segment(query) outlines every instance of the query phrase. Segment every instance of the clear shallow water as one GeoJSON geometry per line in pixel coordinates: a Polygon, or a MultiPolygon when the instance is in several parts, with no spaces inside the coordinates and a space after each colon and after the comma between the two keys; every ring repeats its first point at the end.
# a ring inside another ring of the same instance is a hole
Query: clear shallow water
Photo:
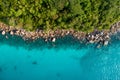
{"type": "MultiPolygon", "coordinates": [[[[99,49],[95,48],[95,45],[88,45],[84,46],[83,44],[74,43],[75,41],[69,43],[65,42],[65,44],[61,44],[58,40],[58,42],[62,45],[58,47],[56,46],[51,48],[51,45],[45,46],[49,44],[45,44],[39,40],[34,43],[30,44],[32,45],[26,45],[19,37],[19,40],[10,40],[12,39],[4,40],[3,42],[4,37],[2,37],[0,44],[0,80],[120,80],[120,44],[119,40],[114,38],[114,40],[110,42],[113,42],[107,46],[102,47],[99,49]],[[37,45],[41,45],[39,44],[43,44],[45,45],[42,47],[37,45]],[[19,45],[24,45],[24,47],[19,45]],[[37,47],[34,47],[35,44],[37,47]]],[[[52,44],[53,47],[55,45],[53,44],[52,44]]],[[[64,43],[64,40],[60,40],[63,41],[64,43]]]]}

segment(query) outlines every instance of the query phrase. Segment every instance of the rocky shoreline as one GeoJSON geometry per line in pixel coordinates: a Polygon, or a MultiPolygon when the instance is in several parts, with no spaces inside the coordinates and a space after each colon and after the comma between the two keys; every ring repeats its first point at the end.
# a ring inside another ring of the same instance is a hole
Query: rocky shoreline
{"type": "Polygon", "coordinates": [[[14,36],[14,35],[22,37],[25,40],[31,40],[33,41],[40,38],[43,38],[46,42],[49,41],[54,43],[56,40],[62,37],[69,35],[78,40],[81,42],[85,41],[83,42],[88,43],[96,43],[100,44],[97,46],[98,48],[102,45],[108,45],[110,38],[110,36],[117,33],[118,32],[120,32],[120,21],[116,23],[110,26],[112,27],[108,30],[101,30],[103,31],[96,30],[92,31],[94,32],[88,33],[86,35],[86,33],[78,31],[75,31],[71,29],[72,30],[57,30],[53,31],[51,30],[46,32],[42,30],[37,30],[33,32],[27,31],[26,31],[23,29],[18,29],[11,27],[13,26],[8,26],[2,23],[0,23],[0,33],[7,38],[10,38],[6,35],[8,34],[12,36],[14,36]]]}

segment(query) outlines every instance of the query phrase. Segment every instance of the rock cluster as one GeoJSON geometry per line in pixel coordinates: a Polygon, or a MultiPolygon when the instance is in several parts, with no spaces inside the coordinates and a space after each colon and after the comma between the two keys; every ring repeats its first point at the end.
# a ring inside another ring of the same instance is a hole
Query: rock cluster
{"type": "Polygon", "coordinates": [[[120,20],[119,22],[112,24],[110,30],[111,35],[112,34],[117,34],[115,33],[120,32],[120,20]]]}
{"type": "Polygon", "coordinates": [[[63,37],[68,35],[73,36],[73,38],[80,40],[78,41],[83,41],[83,40],[87,42],[85,43],[99,43],[100,45],[97,46],[100,47],[101,44],[104,45],[108,45],[108,43],[110,39],[110,35],[117,32],[120,32],[120,22],[116,22],[118,23],[113,24],[110,29],[111,30],[106,31],[108,30],[98,31],[100,30],[95,30],[92,32],[87,34],[83,32],[77,31],[71,30],[73,29],[69,30],[54,30],[56,31],[50,30],[46,32],[42,30],[37,30],[33,32],[26,31],[23,29],[18,29],[11,27],[13,26],[8,26],[2,23],[0,23],[0,31],[2,35],[7,37],[8,39],[8,36],[5,36],[8,34],[12,36],[17,35],[17,36],[21,36],[24,40],[34,40],[40,38],[42,38],[46,41],[56,42],[57,38],[63,37]]]}
{"type": "Polygon", "coordinates": [[[95,30],[91,33],[86,34],[86,38],[87,42],[92,43],[97,43],[105,45],[107,45],[109,40],[110,40],[110,36],[109,38],[110,34],[109,36],[109,31],[101,31],[95,30]]]}
{"type": "Polygon", "coordinates": [[[54,30],[56,31],[50,30],[46,32],[42,30],[37,30],[33,32],[26,31],[23,29],[18,29],[14,28],[11,26],[7,26],[2,23],[1,22],[0,28],[2,35],[6,35],[4,34],[8,33],[12,36],[15,35],[20,36],[25,40],[34,40],[40,38],[44,38],[46,42],[47,41],[55,42],[57,38],[62,37],[69,35],[73,36],[75,38],[80,39],[78,40],[85,38],[85,33],[81,32],[78,32],[71,29],[72,30],[54,30]]]}

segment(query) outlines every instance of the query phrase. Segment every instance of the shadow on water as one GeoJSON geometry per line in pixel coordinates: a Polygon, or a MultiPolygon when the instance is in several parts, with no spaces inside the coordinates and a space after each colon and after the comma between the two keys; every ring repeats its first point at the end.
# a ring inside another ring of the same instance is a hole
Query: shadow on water
{"type": "Polygon", "coordinates": [[[68,36],[58,38],[55,42],[50,42],[52,41],[44,42],[46,41],[42,38],[40,38],[34,41],[30,40],[28,40],[24,41],[20,36],[12,36],[8,34],[7,33],[7,39],[5,34],[5,36],[1,35],[0,36],[0,45],[4,45],[4,44],[15,47],[17,48],[22,47],[29,50],[36,49],[40,49],[41,50],[45,48],[52,49],[50,48],[58,49],[62,49],[60,48],[65,49],[70,48],[74,49],[72,48],[76,49],[79,49],[84,48],[85,44],[84,46],[84,43],[82,43],[76,39],[75,39],[71,36],[70,35],[68,36]]]}
{"type": "Polygon", "coordinates": [[[107,46],[102,47],[99,49],[95,48],[91,48],[87,51],[86,55],[83,56],[80,60],[80,64],[82,68],[83,80],[120,80],[120,43],[118,39],[119,38],[112,38],[111,43],[107,46]]]}
{"type": "MultiPolygon", "coordinates": [[[[84,49],[88,49],[87,50],[86,54],[79,58],[76,59],[79,59],[81,68],[82,68],[82,80],[120,80],[120,46],[119,37],[117,36],[111,36],[112,39],[111,40],[109,45],[108,46],[104,46],[100,48],[99,49],[95,47],[96,45],[97,44],[92,44],[86,45],[83,43],[81,43],[72,37],[70,36],[63,37],[59,39],[55,40],[57,41],[53,43],[51,42],[45,42],[44,39],[38,39],[34,41],[24,41],[21,37],[17,36],[13,36],[7,35],[8,36],[8,40],[5,36],[0,35],[0,45],[4,45],[5,44],[11,46],[13,46],[17,48],[22,47],[29,50],[35,49],[39,49],[41,50],[45,48],[52,49],[50,48],[61,49],[61,48],[64,49],[70,48],[73,49],[80,50],[84,48],[84,49]]],[[[36,65],[39,63],[36,61],[32,61],[33,66],[34,65],[36,65]]],[[[56,77],[61,77],[61,75],[60,73],[56,73],[56,77]]],[[[14,65],[13,67],[16,72],[18,66],[14,65]]],[[[0,67],[0,73],[4,70],[2,69],[4,68],[0,67]]],[[[31,58],[31,56],[29,55],[26,57],[31,58]]]]}
{"type": "MultiPolygon", "coordinates": [[[[4,45],[5,44],[16,47],[17,48],[22,47],[29,50],[34,49],[42,49],[46,48],[51,49],[51,48],[60,49],[60,48],[65,49],[69,48],[76,49],[81,49],[87,47],[85,48],[92,47],[96,47],[97,44],[91,45],[92,44],[87,45],[86,46],[85,41],[82,43],[78,40],[69,35],[64,37],[59,37],[58,40],[57,38],[55,42],[50,42],[52,41],[44,42],[46,41],[42,38],[40,38],[34,41],[30,40],[26,40],[26,41],[19,36],[12,36],[8,34],[4,35],[4,37],[1,33],[0,36],[0,45],[4,45]]],[[[110,37],[112,38],[110,41],[109,45],[113,45],[114,43],[118,43],[120,39],[120,33],[116,34],[110,37]]]]}

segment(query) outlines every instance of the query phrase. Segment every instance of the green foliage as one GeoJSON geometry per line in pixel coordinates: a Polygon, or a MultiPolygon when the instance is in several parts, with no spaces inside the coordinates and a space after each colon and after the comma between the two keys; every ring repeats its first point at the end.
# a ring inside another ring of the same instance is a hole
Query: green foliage
{"type": "Polygon", "coordinates": [[[72,28],[72,29],[85,31],[89,32],[97,28],[98,29],[108,29],[112,23],[113,23],[120,20],[120,1],[118,0],[0,0],[0,20],[5,23],[9,25],[14,26],[17,28],[23,28],[27,30],[32,30],[41,29],[45,30],[54,29],[68,29],[72,28]]]}

